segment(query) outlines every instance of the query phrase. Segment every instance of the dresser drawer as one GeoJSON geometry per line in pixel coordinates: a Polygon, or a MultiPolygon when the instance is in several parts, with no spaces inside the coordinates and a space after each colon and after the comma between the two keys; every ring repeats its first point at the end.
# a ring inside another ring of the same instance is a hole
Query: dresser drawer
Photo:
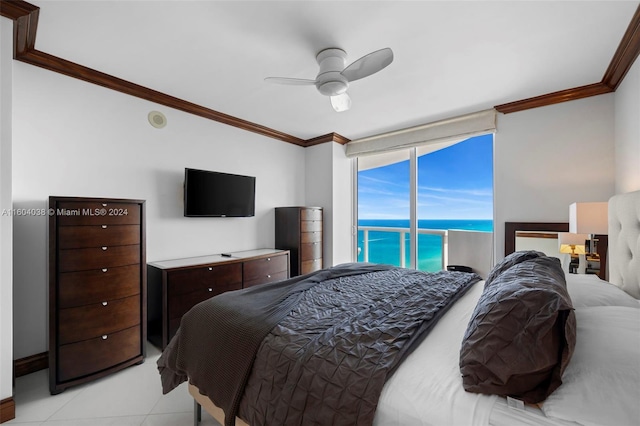
{"type": "Polygon", "coordinates": [[[130,265],[126,266],[76,272],[68,272],[59,274],[58,301],[58,308],[66,308],[100,302],[112,299],[119,299],[141,293],[141,274],[140,265],[130,265]]]}
{"type": "Polygon", "coordinates": [[[195,291],[210,288],[216,289],[221,288],[224,292],[228,288],[241,288],[242,278],[242,267],[240,263],[221,265],[215,266],[211,265],[167,272],[167,284],[170,297],[195,291]]]}
{"type": "Polygon", "coordinates": [[[322,240],[322,232],[320,231],[316,231],[312,232],[304,232],[300,234],[300,243],[302,244],[316,242],[321,242],[322,240]]]}
{"type": "Polygon", "coordinates": [[[56,212],[56,218],[60,226],[79,225],[101,225],[105,224],[109,225],[122,224],[141,224],[141,208],[139,204],[135,204],[114,202],[79,202],[67,201],[57,203],[56,212]]]}
{"type": "Polygon", "coordinates": [[[136,264],[139,264],[141,260],[140,245],[128,245],[126,246],[106,246],[91,248],[59,250],[59,271],[63,272],[87,270],[98,269],[136,264]]]}
{"type": "Polygon", "coordinates": [[[203,288],[192,292],[179,295],[179,296],[168,298],[168,316],[169,320],[180,318],[195,305],[216,295],[229,291],[238,290],[242,287],[241,283],[235,283],[224,286],[220,285],[212,287],[203,288]]]}
{"type": "Polygon", "coordinates": [[[322,230],[322,221],[301,221],[300,224],[300,231],[304,233],[305,232],[323,231],[322,230]]]}
{"type": "Polygon", "coordinates": [[[60,249],[95,247],[121,245],[134,245],[140,243],[140,225],[104,225],[76,226],[63,226],[59,227],[58,236],[58,245],[60,249]]]}
{"type": "Polygon", "coordinates": [[[72,308],[60,309],[58,313],[59,327],[58,331],[59,335],[58,339],[60,344],[72,343],[97,337],[102,335],[109,334],[140,324],[141,319],[140,304],[140,296],[136,295],[122,299],[105,301],[101,303],[72,308]]]}
{"type": "Polygon", "coordinates": [[[245,284],[245,288],[247,282],[259,279],[263,280],[262,282],[268,282],[264,281],[270,279],[270,276],[280,272],[287,271],[288,267],[288,256],[284,255],[278,255],[270,257],[264,258],[244,262],[243,267],[243,280],[245,284]]]}
{"type": "Polygon", "coordinates": [[[217,295],[229,291],[238,290],[242,288],[242,282],[219,282],[214,285],[203,287],[194,291],[177,295],[170,295],[168,301],[168,315],[169,319],[180,318],[192,307],[198,303],[217,295]]]}
{"type": "Polygon", "coordinates": [[[302,221],[313,220],[313,221],[322,220],[322,210],[320,209],[315,209],[307,208],[305,209],[301,209],[300,214],[300,218],[302,221]]]}
{"type": "Polygon", "coordinates": [[[138,356],[142,355],[141,336],[140,326],[135,326],[125,330],[76,343],[59,346],[58,354],[58,379],[62,382],[83,376],[109,368],[138,356]]]}
{"type": "Polygon", "coordinates": [[[182,294],[178,297],[168,299],[168,320],[180,319],[188,311],[197,304],[214,296],[213,289],[209,290],[210,289],[200,289],[202,290],[197,290],[190,293],[182,294]]]}
{"type": "Polygon", "coordinates": [[[322,258],[322,242],[315,242],[313,243],[309,243],[301,244],[300,249],[300,260],[302,261],[311,260],[315,259],[322,258]]]}
{"type": "Polygon", "coordinates": [[[301,272],[300,270],[301,275],[302,275],[322,269],[322,259],[320,258],[321,259],[316,259],[312,260],[304,261],[301,262],[301,272]]]}
{"type": "Polygon", "coordinates": [[[288,278],[288,271],[281,271],[283,272],[278,272],[266,275],[267,276],[257,278],[253,280],[245,281],[243,285],[245,289],[246,288],[252,287],[256,285],[264,284],[277,281],[283,280],[288,278]]]}

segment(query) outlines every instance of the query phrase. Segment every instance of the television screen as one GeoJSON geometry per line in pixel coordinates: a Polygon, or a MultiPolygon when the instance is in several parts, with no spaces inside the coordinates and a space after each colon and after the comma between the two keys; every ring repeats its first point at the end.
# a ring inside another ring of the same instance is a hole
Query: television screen
{"type": "Polygon", "coordinates": [[[238,175],[209,171],[185,168],[184,197],[184,216],[191,217],[249,217],[255,215],[255,177],[238,175]]]}

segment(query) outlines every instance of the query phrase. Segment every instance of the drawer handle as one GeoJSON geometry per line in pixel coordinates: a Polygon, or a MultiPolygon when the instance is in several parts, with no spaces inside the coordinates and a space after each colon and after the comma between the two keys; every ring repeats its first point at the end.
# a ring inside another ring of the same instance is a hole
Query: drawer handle
{"type": "Polygon", "coordinates": [[[104,251],[106,251],[108,248],[109,247],[103,246],[100,248],[104,251]]]}
{"type": "Polygon", "coordinates": [[[211,271],[213,270],[213,267],[209,267],[208,270],[211,271]]]}
{"type": "Polygon", "coordinates": [[[267,261],[271,261],[271,258],[267,258],[267,261]]]}
{"type": "Polygon", "coordinates": [[[208,288],[208,291],[211,292],[212,292],[212,288],[208,288]]]}
{"type": "Polygon", "coordinates": [[[108,304],[108,302],[107,301],[103,301],[102,304],[102,306],[107,306],[108,304]]]}
{"type": "Polygon", "coordinates": [[[101,336],[102,340],[106,340],[108,337],[108,335],[103,335],[101,336]]]}
{"type": "Polygon", "coordinates": [[[101,228],[103,229],[107,229],[107,225],[102,225],[101,228]]]}
{"type": "Polygon", "coordinates": [[[108,268],[102,268],[102,272],[105,273],[108,271],[108,268]]]}
{"type": "Polygon", "coordinates": [[[267,274],[267,278],[271,278],[271,275],[267,274]]]}

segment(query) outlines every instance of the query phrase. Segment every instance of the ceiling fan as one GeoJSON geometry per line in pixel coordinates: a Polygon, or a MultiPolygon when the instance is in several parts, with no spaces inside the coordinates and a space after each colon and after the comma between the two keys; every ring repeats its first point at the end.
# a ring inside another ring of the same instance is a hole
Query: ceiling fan
{"type": "Polygon", "coordinates": [[[346,59],[346,52],[339,48],[328,48],[319,52],[316,56],[316,60],[320,68],[315,80],[279,77],[266,77],[266,81],[282,84],[295,85],[315,85],[318,91],[325,96],[330,96],[333,109],[339,112],[348,110],[351,105],[351,100],[347,92],[350,83],[373,74],[387,67],[393,60],[393,51],[389,48],[381,49],[368,54],[345,67],[346,59]]]}

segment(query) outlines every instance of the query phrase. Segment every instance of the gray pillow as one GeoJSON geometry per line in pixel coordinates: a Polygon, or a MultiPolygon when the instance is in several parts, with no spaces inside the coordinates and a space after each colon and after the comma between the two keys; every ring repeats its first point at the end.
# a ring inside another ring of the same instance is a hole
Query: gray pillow
{"type": "Polygon", "coordinates": [[[485,282],[485,287],[490,285],[490,283],[494,280],[501,274],[513,266],[530,259],[533,259],[538,257],[545,256],[545,254],[541,252],[532,250],[526,251],[517,251],[512,253],[508,255],[497,264],[493,268],[490,272],[485,282]]]}
{"type": "Polygon", "coordinates": [[[562,383],[561,378],[575,347],[576,322],[570,297],[566,288],[565,276],[558,258],[543,256],[534,257],[511,265],[495,277],[490,284],[486,285],[472,316],[464,337],[460,353],[460,367],[465,391],[514,397],[529,403],[541,402],[562,383]]]}

